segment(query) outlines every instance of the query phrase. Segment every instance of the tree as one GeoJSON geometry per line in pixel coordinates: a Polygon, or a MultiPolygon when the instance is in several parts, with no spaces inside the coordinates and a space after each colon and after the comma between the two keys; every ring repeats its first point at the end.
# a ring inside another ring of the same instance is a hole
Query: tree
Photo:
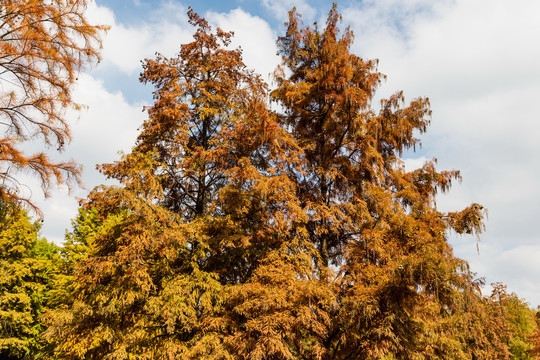
{"type": "Polygon", "coordinates": [[[401,92],[385,100],[377,113],[370,104],[382,75],[376,71],[376,61],[366,61],[350,52],[353,34],[348,28],[340,37],[339,16],[335,4],[322,31],[317,26],[301,28],[296,10],[291,11],[286,34],[278,40],[284,64],[276,73],[277,88],[269,94],[279,105],[280,112],[269,111],[267,86],[242,63],[240,50],[227,49],[231,34],[218,29],[213,34],[207,22],[190,10],[189,21],[196,29],[193,42],[183,45],[177,58],[146,60],[141,80],[155,85],[154,100],[134,148],[118,162],[101,166],[103,173],[120,181],[120,187],[100,187],[92,192],[84,206],[95,209],[102,226],[92,238],[92,249],[77,271],[78,297],[66,314],[48,333],[60,341],[56,349],[58,357],[76,359],[165,359],[170,358],[201,359],[503,359],[509,356],[500,316],[485,330],[478,319],[489,319],[490,310],[480,294],[480,281],[469,271],[467,262],[455,257],[447,240],[449,231],[476,235],[483,230],[483,207],[475,203],[461,211],[442,213],[435,208],[436,192],[449,190],[452,181],[460,178],[457,171],[437,171],[433,160],[417,170],[406,172],[399,157],[404,150],[420,145],[416,135],[424,132],[429,124],[429,100],[419,98],[406,105],[401,92]]]}
{"type": "MultiPolygon", "coordinates": [[[[57,272],[51,291],[49,293],[49,303],[51,310],[44,315],[44,323],[49,324],[55,322],[54,318],[61,318],[65,313],[65,309],[73,304],[78,289],[78,285],[74,280],[78,267],[79,263],[88,258],[93,247],[93,239],[100,231],[102,224],[95,209],[90,209],[86,210],[80,207],[78,215],[72,222],[72,231],[66,233],[64,244],[59,250],[59,256],[56,264],[57,272]]],[[[52,343],[55,339],[50,339],[52,343]]]]}
{"type": "Polygon", "coordinates": [[[536,358],[540,357],[540,311],[537,310],[535,314],[535,318],[534,318],[536,325],[536,329],[533,334],[531,334],[528,338],[532,346],[528,353],[532,356],[536,356],[536,358]]]}
{"type": "Polygon", "coordinates": [[[94,237],[101,231],[102,223],[99,219],[99,216],[96,209],[92,208],[87,210],[80,208],[76,219],[72,221],[72,231],[65,234],[65,241],[60,251],[63,264],[63,272],[68,275],[74,275],[78,263],[86,259],[89,255],[93,246],[94,237]]]}
{"type": "Polygon", "coordinates": [[[58,339],[57,356],[69,358],[232,358],[221,329],[230,325],[222,314],[231,285],[248,281],[261,257],[281,246],[290,221],[298,216],[292,214],[299,209],[287,178],[279,169],[294,147],[286,133],[277,126],[275,118],[266,105],[266,85],[242,63],[240,49],[228,50],[231,34],[218,29],[214,34],[206,21],[190,10],[190,22],[196,29],[193,42],[182,46],[178,57],[169,59],[160,55],[154,60],[145,60],[141,81],[155,85],[155,104],[148,109],[149,118],[144,124],[133,151],[117,162],[100,167],[105,174],[119,180],[123,186],[98,188],[90,194],[86,206],[95,208],[102,225],[93,239],[89,258],[81,263],[75,276],[79,295],[72,307],[49,331],[49,337],[58,339]]]}
{"type": "MultiPolygon", "coordinates": [[[[531,338],[538,330],[538,325],[535,321],[535,315],[526,302],[518,297],[515,293],[508,293],[507,286],[501,283],[494,283],[492,286],[492,293],[486,300],[493,313],[497,312],[502,319],[505,326],[506,339],[512,359],[532,360],[537,358],[531,352],[534,346],[531,338]]],[[[491,317],[496,319],[496,316],[491,317]]]]}
{"type": "Polygon", "coordinates": [[[21,359],[36,358],[46,344],[41,338],[41,334],[45,329],[45,325],[40,318],[46,311],[49,306],[50,293],[54,285],[57,272],[58,248],[39,236],[40,222],[31,220],[25,211],[6,203],[2,203],[0,208],[0,356],[4,359],[21,359]]]}
{"type": "Polygon", "coordinates": [[[418,98],[406,106],[401,91],[382,101],[379,113],[373,111],[371,102],[377,86],[383,77],[376,69],[376,60],[367,61],[349,52],[354,34],[347,28],[340,36],[339,15],[335,4],[329,14],[325,28],[319,31],[318,26],[301,28],[295,9],[290,12],[286,35],[277,40],[284,63],[276,73],[277,87],[271,94],[284,110],[280,117],[280,124],[289,131],[303,151],[303,168],[290,167],[288,173],[297,185],[297,196],[308,217],[307,228],[311,242],[318,250],[319,277],[322,285],[333,288],[336,306],[329,308],[327,316],[331,321],[323,336],[311,336],[304,342],[317,343],[322,350],[318,358],[378,358],[388,353],[399,359],[432,357],[443,358],[466,358],[466,345],[449,335],[450,314],[460,313],[460,303],[466,291],[476,286],[465,262],[454,257],[446,236],[450,230],[460,233],[479,233],[482,229],[483,206],[473,204],[460,212],[442,213],[435,208],[435,196],[438,191],[448,191],[452,180],[460,179],[458,171],[436,171],[434,162],[428,162],[420,169],[410,172],[405,171],[399,158],[403,151],[419,145],[419,139],[414,135],[424,133],[429,123],[429,99],[418,98]]]}
{"type": "Polygon", "coordinates": [[[90,25],[84,16],[87,0],[5,0],[0,6],[0,123],[4,128],[4,134],[0,139],[1,182],[0,197],[3,201],[24,202],[35,208],[28,198],[21,192],[21,185],[16,177],[21,173],[29,173],[38,177],[46,196],[54,185],[67,184],[69,188],[79,182],[80,169],[73,161],[65,162],[53,162],[44,151],[29,155],[21,147],[21,143],[38,138],[48,147],[56,147],[60,152],[70,138],[70,133],[66,110],[72,108],[78,110],[81,106],[72,101],[72,87],[76,81],[78,72],[90,63],[99,59],[99,34],[107,27],[90,25]]]}

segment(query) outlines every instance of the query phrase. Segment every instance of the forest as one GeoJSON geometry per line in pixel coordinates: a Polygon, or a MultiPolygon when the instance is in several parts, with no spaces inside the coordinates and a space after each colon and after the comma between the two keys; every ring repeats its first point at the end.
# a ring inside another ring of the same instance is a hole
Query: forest
{"type": "Polygon", "coordinates": [[[144,60],[140,81],[152,88],[154,103],[146,109],[147,118],[131,151],[112,162],[98,165],[102,173],[119,184],[97,186],[83,199],[61,246],[48,241],[40,233],[43,213],[21,189],[20,174],[32,174],[40,180],[44,194],[61,185],[78,187],[81,171],[76,162],[51,161],[45,148],[63,148],[71,138],[67,109],[82,109],[71,97],[78,74],[99,61],[101,42],[108,26],[89,23],[85,17],[86,0],[4,0],[0,5],[0,118],[4,131],[0,138],[0,359],[255,359],[408,359],[540,359],[540,313],[501,283],[492,284],[492,294],[483,294],[484,280],[471,271],[468,262],[455,256],[448,239],[451,234],[481,236],[487,209],[475,203],[453,213],[436,209],[437,194],[449,192],[453,182],[461,180],[459,170],[438,171],[436,159],[408,172],[400,155],[421,146],[421,135],[427,131],[432,117],[428,98],[417,98],[407,103],[401,91],[375,105],[372,100],[385,76],[377,70],[377,60],[366,60],[351,52],[353,32],[343,24],[336,3],[322,25],[304,26],[294,7],[289,13],[285,33],[276,39],[282,61],[274,74],[275,84],[268,84],[242,62],[242,49],[230,47],[233,33],[215,28],[190,8],[188,16],[193,29],[193,42],[182,44],[176,57],[160,56],[144,60]],[[23,145],[38,138],[44,151],[30,154],[23,145]]]}

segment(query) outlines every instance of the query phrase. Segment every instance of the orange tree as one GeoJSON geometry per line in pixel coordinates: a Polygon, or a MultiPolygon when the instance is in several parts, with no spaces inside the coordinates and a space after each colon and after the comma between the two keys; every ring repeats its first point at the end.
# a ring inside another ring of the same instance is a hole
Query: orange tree
{"type": "Polygon", "coordinates": [[[105,174],[121,181],[121,187],[100,187],[91,193],[85,205],[96,210],[100,225],[92,239],[88,258],[79,264],[76,277],[76,299],[71,308],[58,314],[47,335],[58,340],[56,355],[62,358],[150,359],[427,359],[509,358],[500,316],[482,326],[480,319],[490,319],[490,311],[466,262],[455,257],[447,240],[448,232],[478,234],[482,229],[483,207],[475,203],[460,212],[442,213],[435,208],[435,193],[450,189],[451,181],[459,178],[459,171],[436,171],[434,161],[407,173],[399,158],[402,152],[420,143],[415,134],[426,131],[430,113],[428,99],[417,99],[406,105],[400,92],[383,101],[378,113],[371,108],[371,100],[383,76],[376,71],[376,61],[366,61],[349,52],[353,34],[347,28],[341,36],[338,26],[340,17],[334,5],[322,32],[316,27],[301,27],[295,10],[291,11],[286,34],[278,40],[283,63],[276,73],[277,88],[269,94],[282,111],[269,111],[267,86],[241,62],[241,51],[227,49],[231,34],[218,29],[213,34],[207,22],[191,11],[188,18],[196,30],[193,43],[182,45],[179,57],[146,60],[141,80],[155,85],[154,102],[133,150],[116,163],[101,166],[105,174]]]}
{"type": "Polygon", "coordinates": [[[103,173],[120,181],[123,186],[97,189],[90,194],[87,205],[96,209],[101,225],[93,236],[88,258],[78,268],[76,280],[77,298],[70,310],[57,312],[53,319],[56,323],[49,331],[49,338],[58,340],[57,356],[69,358],[211,358],[230,357],[229,346],[233,341],[225,342],[223,331],[233,325],[223,315],[231,288],[252,278],[257,263],[269,253],[281,249],[291,226],[302,213],[295,198],[292,185],[283,171],[283,163],[296,150],[286,133],[277,125],[274,115],[268,110],[266,85],[242,63],[240,50],[227,49],[231,34],[218,29],[214,33],[206,21],[190,10],[190,22],[196,29],[193,42],[183,45],[177,58],[168,58],[158,55],[155,60],[145,60],[141,81],[155,85],[155,104],[147,109],[149,115],[131,153],[115,163],[102,166],[103,173]]]}
{"type": "Polygon", "coordinates": [[[4,200],[22,202],[34,206],[21,192],[21,185],[18,181],[17,174],[29,173],[38,177],[45,195],[48,195],[51,186],[58,184],[67,184],[70,188],[79,181],[79,167],[73,162],[54,162],[43,152],[29,154],[21,148],[21,143],[37,138],[47,146],[62,150],[70,138],[70,134],[66,110],[70,108],[79,109],[79,105],[72,101],[72,87],[76,81],[78,72],[88,64],[98,59],[99,35],[105,27],[90,25],[84,16],[87,0],[4,0],[0,5],[0,124],[3,128],[3,134],[0,138],[0,197],[4,200]]]}
{"type": "Polygon", "coordinates": [[[414,135],[424,133],[429,123],[430,110],[428,99],[419,98],[406,105],[401,91],[382,101],[380,111],[376,112],[371,108],[371,100],[383,76],[376,71],[376,61],[363,59],[349,52],[354,34],[347,28],[341,35],[338,25],[340,17],[334,5],[329,14],[325,28],[309,27],[302,28],[295,10],[291,11],[285,35],[278,40],[283,63],[276,73],[277,85],[271,96],[285,109],[279,117],[281,126],[288,130],[302,150],[302,167],[289,167],[288,174],[296,185],[296,194],[308,219],[305,225],[311,243],[318,253],[312,260],[318,265],[319,286],[332,288],[334,305],[326,309],[329,320],[322,336],[314,334],[306,339],[296,351],[299,355],[316,349],[319,358],[377,358],[391,354],[397,358],[467,358],[467,347],[451,335],[451,321],[463,310],[462,301],[466,291],[476,286],[465,262],[455,257],[446,239],[449,229],[461,233],[479,233],[482,229],[483,207],[475,204],[459,212],[445,214],[436,210],[435,203],[436,192],[449,190],[452,180],[459,179],[459,171],[436,171],[434,162],[429,162],[419,169],[406,173],[399,157],[403,151],[415,147],[420,142],[414,135]]]}

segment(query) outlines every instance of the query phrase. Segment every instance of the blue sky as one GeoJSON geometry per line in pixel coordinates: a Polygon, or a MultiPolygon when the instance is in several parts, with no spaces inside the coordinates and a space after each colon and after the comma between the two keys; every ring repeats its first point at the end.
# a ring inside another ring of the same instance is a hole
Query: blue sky
{"type": "MultiPolygon", "coordinates": [[[[384,98],[397,90],[403,90],[408,100],[420,96],[429,96],[433,109],[432,125],[423,138],[423,148],[417,152],[404,154],[404,159],[409,167],[419,166],[427,159],[437,158],[440,170],[461,169],[464,182],[455,185],[448,195],[439,197],[438,207],[444,210],[459,210],[474,201],[485,205],[489,212],[487,230],[476,247],[478,239],[471,237],[451,237],[456,254],[469,261],[473,270],[489,282],[502,281],[533,305],[540,305],[540,290],[537,285],[540,274],[540,242],[537,225],[540,212],[540,116],[538,109],[540,89],[540,2],[532,0],[356,0],[338,2],[345,26],[351,26],[355,34],[354,52],[365,58],[379,58],[379,70],[389,76],[377,95],[384,98]]],[[[192,31],[184,14],[191,3],[185,1],[113,0],[99,0],[88,7],[88,15],[94,22],[112,25],[104,39],[102,63],[81,75],[75,95],[78,101],[87,105],[89,109],[73,116],[73,141],[63,158],[73,158],[83,164],[86,189],[79,190],[70,198],[63,189],[45,201],[38,199],[39,190],[33,191],[45,214],[43,235],[60,244],[77,208],[76,196],[83,198],[92,187],[104,183],[106,179],[95,171],[95,164],[117,161],[119,151],[127,152],[133,146],[138,127],[145,117],[142,107],[151,103],[151,88],[139,84],[140,61],[159,52],[172,57],[181,44],[190,41],[192,31]]],[[[279,63],[274,40],[282,33],[287,11],[294,4],[303,15],[305,23],[316,21],[323,23],[332,3],[328,1],[247,0],[193,2],[193,8],[213,25],[235,31],[234,46],[242,45],[246,64],[266,77],[279,63]]]]}

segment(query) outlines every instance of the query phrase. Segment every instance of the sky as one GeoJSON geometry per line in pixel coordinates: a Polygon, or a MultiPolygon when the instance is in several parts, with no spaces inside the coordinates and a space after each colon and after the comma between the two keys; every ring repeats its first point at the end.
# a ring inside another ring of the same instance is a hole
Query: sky
{"type": "MultiPolygon", "coordinates": [[[[398,90],[403,90],[407,100],[429,96],[432,112],[431,126],[422,137],[422,148],[402,155],[409,169],[420,166],[427,160],[437,158],[439,170],[459,169],[464,181],[455,184],[449,193],[438,197],[438,209],[457,211],[475,201],[488,209],[486,231],[479,237],[451,235],[450,240],[456,254],[469,262],[473,271],[489,283],[500,281],[534,307],[540,304],[540,288],[536,285],[540,275],[540,185],[540,21],[540,1],[533,0],[349,0],[338,2],[338,9],[343,15],[343,26],[350,26],[356,37],[351,51],[365,59],[379,59],[379,70],[388,76],[377,93],[377,99],[385,98],[398,90]]],[[[186,11],[190,5],[212,25],[236,32],[232,46],[242,46],[245,64],[267,78],[279,62],[275,41],[284,31],[284,23],[291,7],[295,5],[305,24],[324,23],[333,2],[318,0],[204,0],[191,3],[179,0],[97,0],[89,4],[87,15],[92,22],[112,26],[103,41],[102,62],[79,76],[74,95],[77,102],[87,105],[87,109],[72,116],[73,141],[59,159],[73,158],[83,165],[84,189],[78,189],[70,196],[64,188],[56,191],[46,200],[31,186],[32,199],[38,203],[45,215],[42,233],[49,240],[61,244],[72,219],[76,216],[78,198],[83,198],[94,186],[111,183],[95,170],[95,165],[119,160],[120,152],[129,152],[135,141],[138,128],[147,115],[141,109],[152,102],[152,88],[139,83],[141,60],[155,56],[156,51],[170,57],[177,53],[181,44],[191,42],[193,31],[187,21],[186,11]]]]}

